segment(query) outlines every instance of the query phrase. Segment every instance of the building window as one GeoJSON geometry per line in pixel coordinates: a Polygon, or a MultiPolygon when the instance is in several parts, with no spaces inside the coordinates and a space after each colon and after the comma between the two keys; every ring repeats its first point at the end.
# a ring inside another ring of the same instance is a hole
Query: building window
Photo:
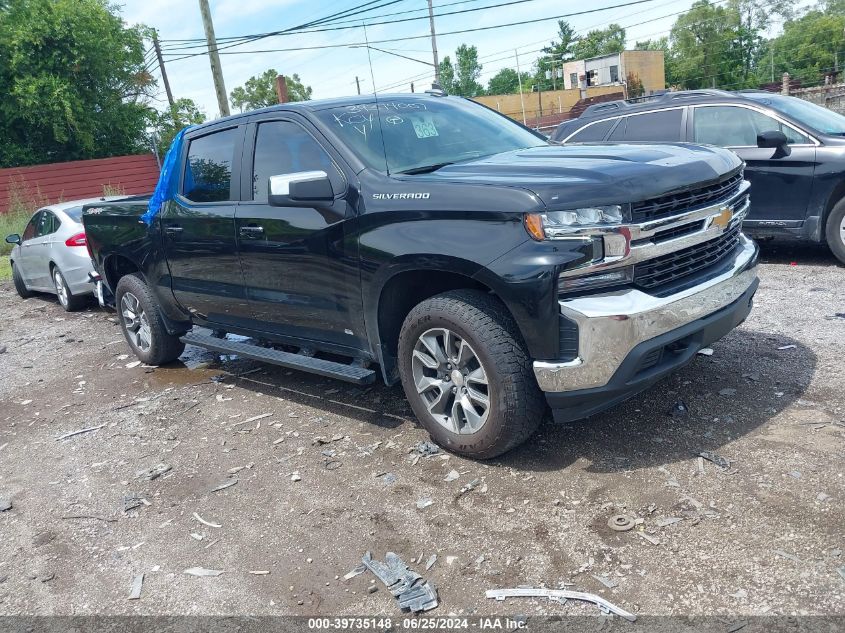
{"type": "Polygon", "coordinates": [[[570,87],[574,89],[574,88],[578,88],[578,80],[577,73],[570,73],[570,87]]]}
{"type": "Polygon", "coordinates": [[[619,81],[618,65],[613,65],[609,67],[610,75],[610,82],[615,83],[619,81]]]}

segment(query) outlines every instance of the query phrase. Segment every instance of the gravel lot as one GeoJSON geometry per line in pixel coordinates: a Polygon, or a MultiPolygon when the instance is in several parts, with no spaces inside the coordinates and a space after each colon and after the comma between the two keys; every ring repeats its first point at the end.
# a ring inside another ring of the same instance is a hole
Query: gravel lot
{"type": "Polygon", "coordinates": [[[0,377],[0,495],[14,507],[0,514],[0,614],[401,614],[385,588],[369,594],[370,573],[343,581],[368,549],[379,559],[393,550],[436,585],[442,605],[430,614],[597,614],[592,605],[521,599],[500,603],[484,599],[484,589],[525,585],[563,586],[596,593],[634,613],[706,615],[845,614],[845,316],[845,272],[824,249],[767,246],[756,305],[748,321],[683,370],[625,404],[587,421],[563,426],[548,424],[523,448],[484,464],[444,454],[422,457],[409,452],[428,435],[415,424],[400,388],[377,386],[364,390],[326,379],[187,349],[183,364],[159,368],[133,367],[113,314],[98,309],[66,315],[49,296],[20,301],[9,282],[0,286],[0,377]],[[634,531],[610,531],[607,518],[624,511],[643,521],[634,531]],[[729,472],[696,458],[701,450],[731,459],[729,472]],[[194,566],[224,571],[218,577],[192,577],[183,571],[194,566]],[[172,469],[152,481],[138,475],[162,462],[172,469]],[[132,578],[144,573],[141,599],[128,600],[132,578]],[[134,492],[147,503],[124,513],[122,498],[134,492]],[[679,400],[689,405],[686,417],[667,414],[679,400]],[[64,433],[96,426],[100,429],[58,441],[64,433]],[[460,488],[477,477],[480,485],[462,495],[460,488]],[[439,558],[428,573],[423,564],[434,553],[439,558]],[[434,503],[418,510],[423,497],[434,503]],[[451,469],[461,476],[446,482],[451,469]]]}

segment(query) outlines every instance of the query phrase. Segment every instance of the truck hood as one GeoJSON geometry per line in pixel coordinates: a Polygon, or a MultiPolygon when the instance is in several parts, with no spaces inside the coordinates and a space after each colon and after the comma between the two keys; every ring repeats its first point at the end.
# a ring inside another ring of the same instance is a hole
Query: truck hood
{"type": "Polygon", "coordinates": [[[413,177],[417,179],[519,187],[530,190],[548,207],[570,207],[574,204],[608,204],[634,202],[661,196],[671,192],[718,180],[741,166],[741,160],[729,150],[682,143],[657,145],[600,143],[587,145],[547,146],[517,150],[444,167],[431,174],[413,177]]]}

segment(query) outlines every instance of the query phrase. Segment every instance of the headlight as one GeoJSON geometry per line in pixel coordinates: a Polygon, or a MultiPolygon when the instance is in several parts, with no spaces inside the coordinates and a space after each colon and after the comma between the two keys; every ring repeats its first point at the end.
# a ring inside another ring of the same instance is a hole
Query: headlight
{"type": "Polygon", "coordinates": [[[622,224],[624,216],[623,208],[621,205],[587,207],[569,210],[554,211],[538,214],[526,214],[525,223],[526,229],[533,238],[538,240],[564,238],[585,229],[609,227],[622,224]]]}

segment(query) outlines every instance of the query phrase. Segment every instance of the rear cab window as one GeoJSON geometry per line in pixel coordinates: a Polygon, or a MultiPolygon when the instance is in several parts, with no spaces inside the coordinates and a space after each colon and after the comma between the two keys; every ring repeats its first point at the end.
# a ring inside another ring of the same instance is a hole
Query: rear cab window
{"type": "Polygon", "coordinates": [[[683,115],[683,108],[674,108],[676,109],[665,110],[629,116],[624,134],[624,141],[655,142],[678,142],[682,140],[682,131],[681,126],[683,115]]]}

